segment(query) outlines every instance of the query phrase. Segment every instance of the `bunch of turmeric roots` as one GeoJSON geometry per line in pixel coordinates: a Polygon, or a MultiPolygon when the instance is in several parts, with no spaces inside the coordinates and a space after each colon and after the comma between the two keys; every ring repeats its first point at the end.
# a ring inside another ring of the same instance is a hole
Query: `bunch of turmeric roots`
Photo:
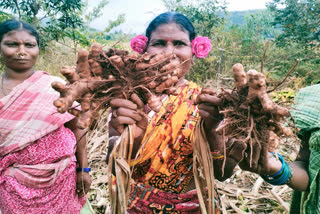
{"type": "MultiPolygon", "coordinates": [[[[69,82],[65,85],[59,82],[55,82],[51,85],[55,90],[59,91],[61,95],[54,103],[57,108],[58,112],[62,113],[67,111],[79,118],[78,127],[83,128],[89,127],[93,121],[99,117],[99,110],[108,108],[111,100],[115,98],[131,99],[133,101],[138,96],[145,104],[149,103],[152,110],[159,111],[162,104],[160,99],[160,95],[165,93],[171,95],[177,93],[176,84],[182,71],[181,66],[184,62],[182,62],[173,54],[162,54],[154,55],[146,53],[144,54],[130,54],[126,51],[115,49],[103,50],[99,43],[94,43],[91,47],[89,51],[83,50],[79,51],[77,60],[76,67],[62,67],[61,72],[69,82]],[[75,100],[81,105],[81,109],[73,105],[75,100]]],[[[235,82],[235,86],[233,90],[223,90],[219,93],[213,92],[223,100],[220,107],[220,112],[225,117],[217,129],[218,133],[223,134],[229,141],[231,138],[233,143],[247,144],[251,147],[255,144],[268,143],[268,150],[273,151],[277,148],[280,141],[280,136],[284,135],[288,136],[292,133],[291,129],[283,125],[283,119],[289,116],[289,112],[287,108],[282,107],[273,102],[268,95],[265,76],[261,73],[254,70],[245,71],[242,65],[238,63],[233,66],[233,73],[235,82]]],[[[202,93],[208,93],[205,89],[202,93]]]]}
{"type": "Polygon", "coordinates": [[[265,75],[253,69],[246,72],[241,64],[237,63],[232,67],[235,86],[232,90],[222,90],[222,92],[218,94],[222,101],[220,109],[220,113],[224,115],[224,119],[220,124],[216,130],[218,133],[222,134],[229,143],[229,147],[234,146],[231,144],[245,144],[244,146],[240,146],[240,148],[248,148],[251,153],[249,158],[251,165],[252,158],[253,146],[265,147],[270,152],[274,151],[278,148],[280,141],[280,136],[289,136],[293,134],[291,128],[284,125],[287,121],[290,114],[288,109],[280,106],[272,101],[268,94],[265,75]]]}
{"type": "Polygon", "coordinates": [[[108,108],[111,100],[115,98],[131,99],[133,101],[139,97],[145,104],[149,103],[152,110],[159,111],[162,104],[159,96],[164,93],[169,94],[175,94],[177,90],[174,85],[178,82],[178,75],[182,72],[181,67],[182,62],[173,54],[160,54],[156,55],[148,54],[130,54],[126,51],[115,49],[103,50],[100,44],[96,43],[91,45],[89,52],[81,49],[78,53],[76,67],[72,67],[66,66],[61,69],[61,73],[67,78],[68,84],[65,85],[60,82],[53,82],[52,87],[60,93],[60,97],[54,103],[60,113],[68,112],[78,117],[78,127],[82,129],[90,126],[94,120],[99,117],[99,110],[108,108]],[[72,106],[75,100],[81,105],[81,110],[76,106],[72,106]]]}

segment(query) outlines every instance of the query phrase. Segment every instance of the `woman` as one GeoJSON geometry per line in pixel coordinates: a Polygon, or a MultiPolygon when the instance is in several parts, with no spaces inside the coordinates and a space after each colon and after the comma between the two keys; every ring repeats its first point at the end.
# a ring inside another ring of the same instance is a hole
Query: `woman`
{"type": "MultiPolygon", "coordinates": [[[[222,180],[230,176],[236,163],[233,159],[227,158],[223,177],[222,175],[223,149],[222,137],[215,133],[215,129],[221,118],[216,107],[219,102],[217,97],[206,94],[200,94],[201,88],[195,84],[184,79],[185,74],[189,72],[195,56],[203,57],[207,54],[200,54],[201,51],[195,51],[196,47],[195,43],[199,42],[204,37],[196,37],[195,31],[190,21],[183,14],[167,12],[159,15],[150,23],[146,31],[146,38],[142,36],[141,41],[131,45],[138,53],[147,52],[151,54],[174,53],[183,63],[183,71],[178,77],[178,96],[163,96],[161,110],[157,113],[147,111],[148,118],[137,113],[137,109],[143,109],[145,107],[127,100],[116,99],[111,101],[112,113],[109,130],[110,138],[114,139],[122,133],[124,124],[136,124],[134,136],[135,140],[134,150],[136,153],[143,140],[149,139],[136,159],[133,174],[134,182],[129,200],[128,213],[200,213],[199,204],[193,178],[192,167],[193,153],[190,138],[196,123],[201,116],[205,121],[205,130],[212,153],[214,161],[215,177],[222,180]],[[199,105],[194,105],[194,101],[199,94],[199,105]],[[147,42],[145,47],[138,47],[143,41],[147,42]]],[[[218,195],[216,195],[215,213],[220,213],[220,207],[218,195]]]]}
{"type": "Polygon", "coordinates": [[[296,127],[299,129],[298,136],[301,141],[301,148],[295,161],[288,164],[281,155],[275,155],[264,151],[268,151],[265,149],[256,148],[253,152],[257,157],[261,157],[258,163],[260,163],[254,167],[249,167],[248,161],[246,159],[240,163],[241,168],[260,174],[264,180],[274,185],[282,185],[286,184],[295,190],[291,202],[290,213],[316,214],[320,213],[320,193],[319,189],[320,183],[320,123],[320,112],[319,108],[320,98],[318,95],[320,92],[320,85],[317,84],[312,86],[307,87],[300,90],[295,99],[295,104],[291,110],[291,115],[295,122],[296,127]]]}
{"type": "Polygon", "coordinates": [[[0,209],[3,214],[10,213],[79,213],[86,201],[84,194],[88,191],[91,181],[88,172],[88,167],[85,138],[80,139],[84,132],[76,128],[74,117],[69,114],[57,114],[52,102],[60,96],[51,87],[51,82],[62,79],[50,75],[42,71],[35,71],[34,67],[39,54],[39,36],[35,29],[29,24],[15,20],[8,20],[0,24],[0,51],[3,63],[5,69],[0,78],[0,180],[0,209]],[[76,164],[80,166],[76,173],[76,164]],[[77,145],[76,158],[74,149],[77,145]]]}

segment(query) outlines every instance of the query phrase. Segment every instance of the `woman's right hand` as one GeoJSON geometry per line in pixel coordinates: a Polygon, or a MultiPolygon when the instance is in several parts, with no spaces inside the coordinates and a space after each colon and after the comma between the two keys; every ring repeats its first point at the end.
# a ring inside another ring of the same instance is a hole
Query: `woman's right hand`
{"type": "Polygon", "coordinates": [[[147,126],[148,124],[148,119],[144,111],[144,105],[142,101],[140,100],[136,94],[131,95],[131,100],[121,99],[113,99],[110,103],[110,105],[112,109],[112,115],[110,123],[110,125],[113,129],[117,131],[119,135],[123,132],[125,125],[131,125],[136,124],[134,136],[135,139],[143,137],[147,126]]]}

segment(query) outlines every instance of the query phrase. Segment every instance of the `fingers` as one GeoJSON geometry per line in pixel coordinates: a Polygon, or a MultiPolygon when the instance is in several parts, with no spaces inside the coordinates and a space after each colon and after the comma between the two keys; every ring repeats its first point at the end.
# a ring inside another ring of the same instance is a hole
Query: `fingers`
{"type": "Polygon", "coordinates": [[[180,60],[177,58],[173,59],[172,59],[170,63],[164,66],[160,69],[161,72],[165,71],[169,71],[174,70],[178,67],[180,66],[180,60]]]}
{"type": "MultiPolygon", "coordinates": [[[[116,118],[121,117],[127,117],[133,119],[135,121],[140,121],[142,118],[142,116],[135,110],[128,109],[124,108],[120,107],[122,108],[119,108],[115,110],[113,110],[113,114],[112,116],[116,118]]],[[[123,124],[125,123],[120,123],[123,124]]]]}
{"type": "MultiPolygon", "coordinates": [[[[252,155],[251,167],[254,169],[258,170],[258,165],[261,152],[261,145],[258,143],[254,143],[252,146],[252,152],[248,154],[251,155],[252,155]]],[[[247,160],[250,161],[250,158],[247,160]]],[[[249,165],[250,167],[250,162],[249,165]]]]}
{"type": "Polygon", "coordinates": [[[268,163],[270,156],[272,156],[268,151],[268,144],[266,143],[262,143],[261,148],[261,152],[259,161],[258,168],[259,173],[262,173],[264,171],[269,171],[269,167],[268,163]]]}
{"type": "Polygon", "coordinates": [[[138,109],[137,108],[137,104],[136,104],[129,100],[121,99],[114,99],[110,101],[110,106],[112,109],[116,109],[122,107],[134,110],[138,109]]]}
{"type": "Polygon", "coordinates": [[[237,141],[237,142],[234,141],[231,146],[228,150],[228,157],[232,158],[237,163],[238,163],[243,160],[245,152],[245,151],[247,147],[246,143],[237,141]]]}
{"type": "Polygon", "coordinates": [[[198,107],[200,115],[201,116],[203,117],[214,118],[218,116],[219,116],[219,112],[217,108],[218,107],[212,106],[211,106],[204,104],[200,104],[198,107]]]}
{"type": "Polygon", "coordinates": [[[222,119],[222,118],[219,112],[217,107],[216,106],[212,106],[205,104],[200,104],[199,106],[198,104],[199,111],[199,115],[204,119],[205,123],[205,127],[210,128],[216,128],[219,124],[222,119]]]}
{"type": "Polygon", "coordinates": [[[221,104],[221,98],[218,97],[213,95],[205,94],[200,94],[199,96],[198,94],[197,100],[197,104],[206,103],[207,105],[218,106],[221,104]]]}
{"type": "Polygon", "coordinates": [[[161,62],[161,61],[166,59],[167,57],[167,59],[173,54],[171,53],[159,53],[161,54],[156,54],[155,56],[151,58],[150,63],[151,64],[157,63],[161,62]]]}
{"type": "Polygon", "coordinates": [[[137,106],[138,109],[143,109],[144,108],[144,104],[140,98],[139,98],[137,94],[133,93],[130,98],[137,106]]]}
{"type": "Polygon", "coordinates": [[[86,194],[89,190],[91,185],[91,179],[89,174],[80,172],[82,173],[78,173],[77,176],[76,191],[79,196],[80,197],[81,197],[86,194]]]}

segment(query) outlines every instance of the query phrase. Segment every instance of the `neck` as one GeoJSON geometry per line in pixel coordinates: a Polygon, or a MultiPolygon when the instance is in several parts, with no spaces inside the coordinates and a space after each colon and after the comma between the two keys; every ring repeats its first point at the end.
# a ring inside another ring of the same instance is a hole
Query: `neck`
{"type": "Polygon", "coordinates": [[[17,72],[12,70],[8,68],[6,68],[4,74],[6,78],[7,79],[19,81],[23,81],[30,77],[34,72],[34,68],[33,67],[28,70],[23,72],[17,72]]]}

